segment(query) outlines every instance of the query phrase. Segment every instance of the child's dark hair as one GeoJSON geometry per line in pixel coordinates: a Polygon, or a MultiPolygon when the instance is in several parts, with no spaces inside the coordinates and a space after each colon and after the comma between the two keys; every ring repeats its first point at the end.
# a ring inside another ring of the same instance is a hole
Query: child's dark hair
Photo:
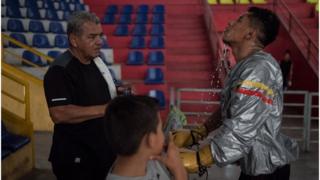
{"type": "Polygon", "coordinates": [[[255,26],[259,29],[260,33],[258,36],[259,41],[262,45],[266,46],[275,40],[278,34],[280,23],[279,19],[275,13],[274,13],[270,10],[262,8],[254,7],[249,7],[248,12],[252,15],[250,16],[249,16],[251,20],[251,25],[255,26]]]}
{"type": "Polygon", "coordinates": [[[119,155],[126,156],[132,155],[136,153],[140,145],[142,139],[145,135],[156,132],[158,123],[158,114],[159,106],[157,100],[154,98],[146,96],[135,96],[132,95],[128,96],[121,96],[117,97],[110,102],[106,110],[104,121],[104,125],[106,137],[108,142],[112,148],[115,153],[119,155]]]}

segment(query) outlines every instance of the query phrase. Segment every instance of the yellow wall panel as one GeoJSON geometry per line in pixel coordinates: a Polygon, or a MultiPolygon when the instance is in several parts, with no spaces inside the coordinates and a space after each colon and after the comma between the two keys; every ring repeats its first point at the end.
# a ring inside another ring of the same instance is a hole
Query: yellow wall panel
{"type": "MultiPolygon", "coordinates": [[[[29,85],[30,91],[30,119],[33,124],[35,132],[36,131],[52,131],[53,129],[53,124],[49,115],[49,114],[44,94],[43,85],[43,81],[36,78],[22,71],[7,64],[3,63],[2,64],[2,71],[6,71],[7,72],[12,73],[19,78],[27,81],[29,85]]],[[[3,101],[2,100],[3,106],[2,107],[7,109],[12,110],[7,108],[7,107],[11,108],[11,106],[7,100],[3,101]]],[[[3,82],[2,86],[7,86],[7,84],[3,82]]]]}

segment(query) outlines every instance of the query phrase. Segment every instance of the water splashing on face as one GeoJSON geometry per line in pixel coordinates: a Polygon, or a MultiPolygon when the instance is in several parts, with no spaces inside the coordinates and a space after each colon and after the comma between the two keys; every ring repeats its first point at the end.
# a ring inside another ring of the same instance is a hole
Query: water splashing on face
{"type": "MultiPolygon", "coordinates": [[[[201,97],[201,102],[205,102],[204,101],[208,102],[212,102],[217,100],[216,95],[218,94],[213,90],[218,89],[221,87],[221,82],[220,78],[222,78],[222,73],[227,72],[228,74],[229,70],[228,67],[226,65],[226,61],[228,61],[228,50],[226,46],[224,45],[222,52],[223,53],[220,53],[219,61],[217,66],[210,75],[210,89],[213,91],[209,91],[208,96],[206,96],[206,99],[203,99],[203,93],[201,97]]],[[[204,111],[210,114],[212,110],[210,109],[214,106],[213,105],[207,104],[204,111]]],[[[198,113],[197,118],[197,120],[200,120],[201,117],[198,113]]]]}

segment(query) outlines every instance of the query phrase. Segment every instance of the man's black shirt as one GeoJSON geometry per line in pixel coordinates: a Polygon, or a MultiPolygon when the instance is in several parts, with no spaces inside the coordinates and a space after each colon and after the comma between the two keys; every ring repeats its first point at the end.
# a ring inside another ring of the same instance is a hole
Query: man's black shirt
{"type": "MultiPolygon", "coordinates": [[[[44,78],[44,86],[47,103],[49,108],[52,107],[72,104],[82,106],[102,105],[108,103],[111,99],[108,88],[108,85],[102,76],[99,70],[93,61],[89,64],[83,64],[67,50],[62,56],[57,57],[48,70],[44,78]]],[[[95,159],[98,163],[107,164],[107,166],[111,166],[115,157],[107,143],[105,138],[103,126],[103,118],[97,118],[74,124],[55,124],[54,129],[53,142],[50,154],[49,160],[59,162],[71,162],[75,161],[75,158],[79,158],[83,161],[95,159]]]]}

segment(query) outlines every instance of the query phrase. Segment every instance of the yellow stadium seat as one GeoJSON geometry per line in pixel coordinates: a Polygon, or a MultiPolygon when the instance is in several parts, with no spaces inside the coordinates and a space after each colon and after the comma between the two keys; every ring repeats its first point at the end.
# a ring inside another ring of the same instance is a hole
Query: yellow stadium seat
{"type": "Polygon", "coordinates": [[[233,0],[220,0],[220,4],[234,4],[233,0]]]}
{"type": "Polygon", "coordinates": [[[236,3],[239,4],[250,4],[250,0],[236,0],[236,3]]]}
{"type": "Polygon", "coordinates": [[[208,0],[208,3],[211,4],[217,4],[217,0],[208,0]]]}
{"type": "Polygon", "coordinates": [[[309,3],[315,4],[318,3],[318,0],[307,0],[308,4],[309,3]]]}
{"type": "Polygon", "coordinates": [[[267,2],[267,0],[252,0],[252,3],[257,4],[266,4],[267,2]]]}

